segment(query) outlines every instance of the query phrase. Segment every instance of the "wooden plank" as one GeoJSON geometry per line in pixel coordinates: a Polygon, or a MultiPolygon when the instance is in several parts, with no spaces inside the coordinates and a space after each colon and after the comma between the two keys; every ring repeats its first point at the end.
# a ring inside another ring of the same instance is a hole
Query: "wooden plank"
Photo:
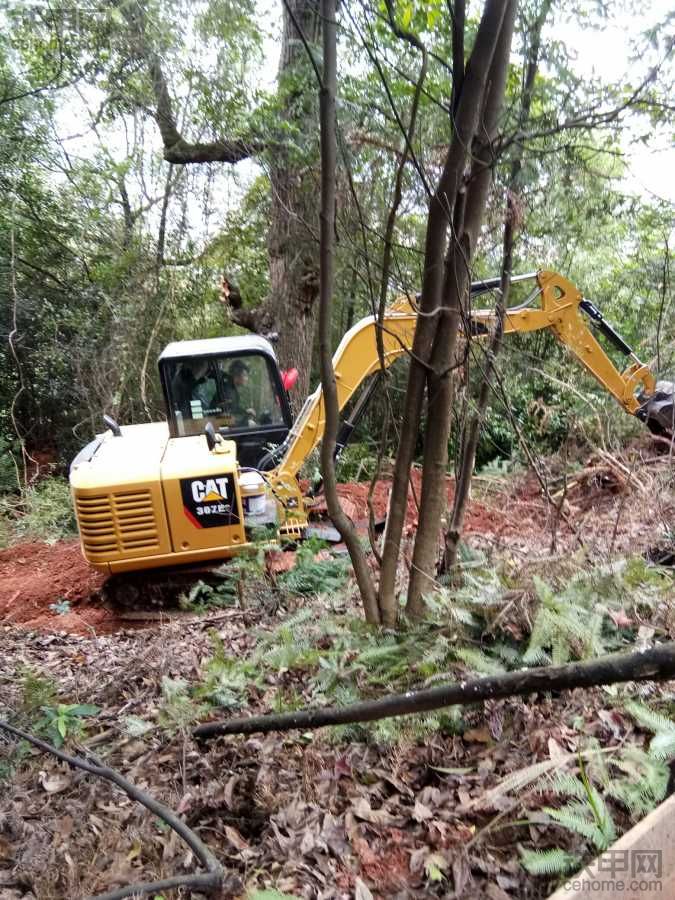
{"type": "Polygon", "coordinates": [[[548,900],[587,900],[591,898],[606,900],[663,900],[675,897],[675,795],[672,795],[580,873],[571,877],[548,900]]]}

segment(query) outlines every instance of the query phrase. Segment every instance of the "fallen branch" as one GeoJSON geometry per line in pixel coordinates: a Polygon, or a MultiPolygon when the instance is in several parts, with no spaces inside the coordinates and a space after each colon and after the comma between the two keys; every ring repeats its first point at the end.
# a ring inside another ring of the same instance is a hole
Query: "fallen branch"
{"type": "Polygon", "coordinates": [[[203,893],[221,891],[224,885],[224,869],[210,850],[190,828],[170,809],[131,783],[115,770],[80,757],[74,757],[35,737],[11,725],[4,720],[0,720],[0,729],[28,742],[42,751],[53,755],[70,766],[82,770],[111,782],[119,787],[126,795],[146,808],[161,819],[181,837],[206,869],[206,873],[178,876],[160,881],[142,883],[130,885],[98,896],[92,900],[121,900],[126,897],[146,895],[174,887],[193,887],[203,893]]]}
{"type": "Polygon", "coordinates": [[[199,740],[207,740],[220,735],[247,734],[261,732],[316,729],[320,727],[370,721],[391,717],[431,711],[453,705],[465,705],[485,700],[540,692],[564,690],[633,681],[666,680],[675,676],[675,641],[641,652],[613,654],[588,662],[580,662],[554,667],[541,667],[470,680],[454,684],[389,696],[379,700],[360,702],[344,707],[319,709],[235,719],[225,722],[212,722],[197,726],[192,735],[199,740]]]}

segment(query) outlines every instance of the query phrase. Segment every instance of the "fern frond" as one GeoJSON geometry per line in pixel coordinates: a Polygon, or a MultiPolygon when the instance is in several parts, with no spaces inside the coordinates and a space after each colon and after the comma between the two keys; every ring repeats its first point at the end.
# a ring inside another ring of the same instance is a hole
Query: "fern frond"
{"type": "Polygon", "coordinates": [[[588,839],[599,850],[604,850],[611,842],[595,821],[585,817],[580,811],[579,804],[572,804],[560,808],[544,807],[543,811],[548,814],[550,818],[568,830],[588,839]]]}
{"type": "Polygon", "coordinates": [[[453,604],[448,607],[447,612],[450,618],[453,619],[459,623],[474,628],[479,626],[480,622],[470,610],[463,606],[453,604]]]}
{"type": "Polygon", "coordinates": [[[361,651],[358,656],[358,662],[365,665],[377,665],[390,660],[406,655],[406,646],[399,643],[387,643],[383,642],[361,651]]]}
{"type": "Polygon", "coordinates": [[[580,864],[580,858],[560,848],[555,848],[547,850],[528,850],[524,848],[519,848],[520,856],[522,865],[530,874],[552,876],[565,874],[578,868],[580,864]]]}
{"type": "Polygon", "coordinates": [[[675,722],[669,718],[653,710],[645,704],[634,700],[628,700],[623,704],[626,711],[644,728],[655,733],[671,733],[675,734],[675,722]]]}
{"type": "Polygon", "coordinates": [[[453,651],[456,657],[468,665],[474,670],[484,674],[493,675],[503,674],[505,671],[504,667],[499,662],[482,651],[475,648],[462,647],[453,651]]]}
{"type": "Polygon", "coordinates": [[[563,772],[558,772],[554,777],[550,779],[548,786],[553,792],[560,796],[567,797],[574,797],[578,799],[582,799],[586,797],[586,789],[580,780],[572,774],[563,772]]]}
{"type": "Polygon", "coordinates": [[[521,662],[521,653],[516,648],[502,642],[496,642],[491,648],[492,652],[510,666],[515,666],[521,662]]]}
{"type": "MultiPolygon", "coordinates": [[[[512,792],[519,791],[561,766],[566,761],[548,759],[523,768],[509,774],[497,785],[486,792],[480,800],[481,805],[491,806],[496,801],[512,792]]],[[[569,760],[575,760],[570,753],[569,760]]]]}
{"type": "Polygon", "coordinates": [[[675,757],[675,731],[657,733],[650,743],[649,748],[649,754],[656,759],[661,760],[671,759],[675,757]]]}

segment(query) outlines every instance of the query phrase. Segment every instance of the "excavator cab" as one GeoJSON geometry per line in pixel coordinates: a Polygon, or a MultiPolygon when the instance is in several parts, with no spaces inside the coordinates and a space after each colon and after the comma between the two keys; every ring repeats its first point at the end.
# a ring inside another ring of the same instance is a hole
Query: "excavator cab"
{"type": "Polygon", "coordinates": [[[288,397],[272,347],[264,338],[256,336],[239,336],[169,343],[159,358],[159,369],[165,397],[170,436],[174,438],[202,434],[209,422],[222,437],[236,442],[238,463],[243,467],[256,467],[269,449],[282,443],[290,430],[292,418],[288,397]]]}

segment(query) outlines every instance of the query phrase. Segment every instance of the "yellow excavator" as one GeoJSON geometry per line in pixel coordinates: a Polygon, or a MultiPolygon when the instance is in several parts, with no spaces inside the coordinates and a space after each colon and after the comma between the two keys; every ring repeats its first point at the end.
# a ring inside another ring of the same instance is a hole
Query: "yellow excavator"
{"type": "MultiPolygon", "coordinates": [[[[301,467],[320,442],[325,428],[321,388],[308,398],[294,423],[287,394],[293,375],[279,370],[271,342],[259,336],[237,336],[170,343],[159,356],[159,372],[166,402],[167,421],[123,426],[104,416],[107,429],[84,448],[71,463],[70,481],[84,557],[92,566],[110,575],[205,564],[251,550],[251,529],[273,522],[281,539],[298,540],[306,534],[312,501],[303,495],[298,477],[301,467]]],[[[657,380],[591,302],[569,280],[550,270],[514,277],[513,282],[531,282],[531,290],[520,304],[506,311],[504,333],[521,333],[549,329],[614,397],[627,413],[637,416],[657,433],[673,433],[673,384],[657,380]],[[589,325],[628,359],[627,367],[620,372],[597,340],[589,325]]],[[[345,334],[333,358],[341,411],[365,381],[411,349],[417,314],[416,299],[407,295],[396,300],[387,310],[382,326],[383,360],[378,353],[374,317],[363,318],[345,334]]],[[[338,449],[344,446],[367,404],[375,379],[371,380],[338,434],[338,449]]],[[[495,323],[494,310],[471,310],[471,333],[488,334],[495,323]]],[[[499,279],[475,282],[471,288],[472,298],[499,288],[499,279]]]]}

